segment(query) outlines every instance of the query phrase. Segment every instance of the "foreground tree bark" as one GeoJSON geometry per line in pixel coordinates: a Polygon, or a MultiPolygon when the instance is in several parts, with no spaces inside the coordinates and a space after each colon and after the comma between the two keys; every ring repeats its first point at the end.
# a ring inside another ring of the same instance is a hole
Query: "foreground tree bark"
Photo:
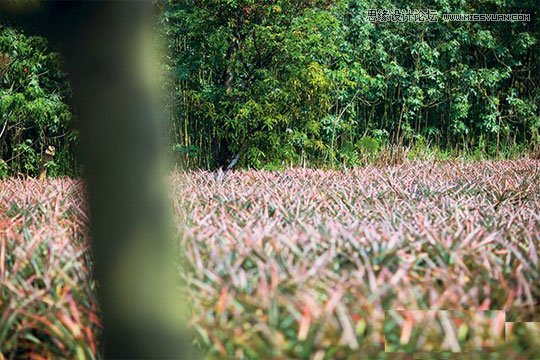
{"type": "Polygon", "coordinates": [[[105,358],[168,358],[177,359],[185,356],[179,294],[175,284],[172,228],[163,183],[160,154],[159,89],[152,86],[152,75],[144,62],[153,51],[147,46],[151,27],[150,4],[142,1],[126,2],[11,2],[1,1],[0,16],[28,31],[42,35],[59,45],[64,55],[73,90],[75,107],[80,124],[82,147],[85,161],[89,198],[94,266],[104,326],[105,358]]]}

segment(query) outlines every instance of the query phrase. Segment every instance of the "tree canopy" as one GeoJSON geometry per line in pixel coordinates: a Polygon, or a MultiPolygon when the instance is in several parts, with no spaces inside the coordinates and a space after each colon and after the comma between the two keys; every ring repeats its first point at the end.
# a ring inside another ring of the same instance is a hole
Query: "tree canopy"
{"type": "MultiPolygon", "coordinates": [[[[170,148],[177,161],[188,167],[214,168],[226,165],[241,153],[239,164],[245,167],[276,169],[285,166],[354,166],[363,164],[391,146],[406,146],[413,157],[432,152],[441,158],[464,154],[481,157],[512,157],[539,144],[540,26],[536,0],[510,1],[489,0],[475,3],[453,0],[412,1],[309,0],[171,0],[156,3],[164,46],[167,95],[165,106],[170,122],[170,148]],[[531,13],[531,22],[450,22],[440,19],[436,22],[371,22],[366,19],[368,9],[432,9],[440,13],[531,13]]],[[[60,150],[50,165],[54,174],[72,174],[78,171],[74,155],[77,133],[69,127],[74,118],[66,103],[69,93],[56,56],[41,39],[26,36],[4,27],[0,33],[0,52],[10,59],[10,66],[0,65],[1,125],[7,129],[0,139],[0,173],[36,173],[39,155],[51,143],[60,150]]]]}

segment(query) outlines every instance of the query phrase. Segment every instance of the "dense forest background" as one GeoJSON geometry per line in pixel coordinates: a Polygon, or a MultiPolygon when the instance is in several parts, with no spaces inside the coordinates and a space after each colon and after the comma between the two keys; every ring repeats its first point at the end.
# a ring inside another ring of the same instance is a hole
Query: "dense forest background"
{"type": "MultiPolygon", "coordinates": [[[[375,161],[400,161],[403,157],[423,159],[463,157],[470,158],[515,157],[538,152],[540,119],[540,25],[537,0],[489,0],[469,2],[458,0],[406,1],[315,0],[170,0],[156,3],[165,58],[163,62],[165,98],[164,111],[168,120],[169,149],[178,165],[191,168],[214,168],[228,165],[235,157],[243,167],[277,169],[289,166],[355,166],[375,161]],[[368,9],[396,9],[433,9],[441,13],[531,13],[531,22],[420,22],[416,23],[370,22],[366,19],[368,9]]],[[[0,23],[0,176],[23,174],[36,175],[44,165],[49,176],[80,175],[77,146],[76,115],[69,105],[70,91],[59,55],[44,39],[27,35],[0,23]],[[43,164],[45,151],[50,145],[56,148],[55,156],[43,164]]]]}

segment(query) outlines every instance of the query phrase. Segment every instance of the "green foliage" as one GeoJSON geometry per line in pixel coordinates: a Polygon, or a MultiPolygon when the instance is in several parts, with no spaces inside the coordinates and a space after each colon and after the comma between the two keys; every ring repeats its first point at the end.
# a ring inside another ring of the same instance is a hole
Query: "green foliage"
{"type": "Polygon", "coordinates": [[[360,150],[361,151],[365,153],[369,153],[371,154],[375,153],[379,150],[380,146],[380,142],[376,139],[368,136],[363,136],[357,143],[360,150]]]}
{"type": "Polygon", "coordinates": [[[176,106],[173,119],[173,142],[187,146],[195,144],[201,150],[192,166],[223,166],[244,146],[248,147],[242,165],[259,168],[272,164],[318,165],[342,163],[347,166],[357,165],[365,152],[366,134],[370,134],[381,146],[402,145],[418,150],[425,147],[470,155],[477,151],[489,156],[509,157],[512,149],[529,147],[538,140],[538,107],[540,93],[535,85],[539,80],[539,30],[537,12],[534,1],[485,2],[472,4],[450,1],[411,2],[342,0],[338,1],[225,1],[172,0],[163,5],[162,30],[170,40],[168,68],[171,74],[171,100],[176,106]],[[441,13],[531,13],[532,22],[462,23],[440,21],[435,23],[370,23],[364,18],[368,9],[389,9],[394,8],[435,9],[441,13]]]}
{"type": "Polygon", "coordinates": [[[58,54],[51,50],[43,38],[25,35],[13,29],[0,26],[0,163],[0,176],[23,174],[36,176],[40,169],[41,160],[47,146],[55,146],[56,154],[52,160],[44,164],[51,176],[74,175],[78,174],[78,166],[74,154],[78,136],[72,128],[73,117],[67,102],[69,91],[64,74],[60,71],[61,63],[58,54]]]}
{"type": "MultiPolygon", "coordinates": [[[[240,166],[271,169],[292,166],[355,166],[382,159],[397,146],[407,148],[409,159],[427,159],[441,156],[479,159],[492,158],[514,158],[540,147],[540,108],[540,26],[536,0],[469,2],[442,0],[404,2],[397,0],[309,0],[263,0],[169,0],[155,3],[160,13],[159,29],[167,47],[165,69],[168,75],[166,107],[170,118],[170,149],[176,162],[189,167],[217,168],[225,166],[240,153],[240,166]],[[367,9],[434,9],[441,13],[530,13],[531,22],[454,22],[412,23],[371,23],[366,20],[367,9]]],[[[45,149],[52,144],[58,152],[47,166],[49,176],[76,175],[80,170],[75,156],[78,134],[72,129],[73,117],[67,102],[69,91],[58,56],[42,38],[26,36],[12,29],[1,27],[0,35],[0,175],[19,174],[37,175],[45,149]]]]}

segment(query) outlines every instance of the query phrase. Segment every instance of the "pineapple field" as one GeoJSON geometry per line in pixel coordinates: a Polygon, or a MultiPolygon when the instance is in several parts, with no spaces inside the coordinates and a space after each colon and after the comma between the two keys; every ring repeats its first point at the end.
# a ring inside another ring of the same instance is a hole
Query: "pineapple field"
{"type": "MultiPolygon", "coordinates": [[[[393,166],[369,166],[346,170],[291,169],[283,171],[244,170],[222,173],[203,171],[174,172],[170,177],[171,198],[177,232],[179,300],[189,304],[189,323],[194,346],[211,359],[407,359],[415,358],[534,359],[540,354],[540,162],[535,160],[463,162],[459,161],[409,162],[393,166]]],[[[41,180],[25,178],[7,178],[0,181],[0,359],[87,359],[100,358],[100,315],[95,293],[97,286],[91,276],[92,263],[85,186],[82,180],[65,178],[41,180]]]]}

